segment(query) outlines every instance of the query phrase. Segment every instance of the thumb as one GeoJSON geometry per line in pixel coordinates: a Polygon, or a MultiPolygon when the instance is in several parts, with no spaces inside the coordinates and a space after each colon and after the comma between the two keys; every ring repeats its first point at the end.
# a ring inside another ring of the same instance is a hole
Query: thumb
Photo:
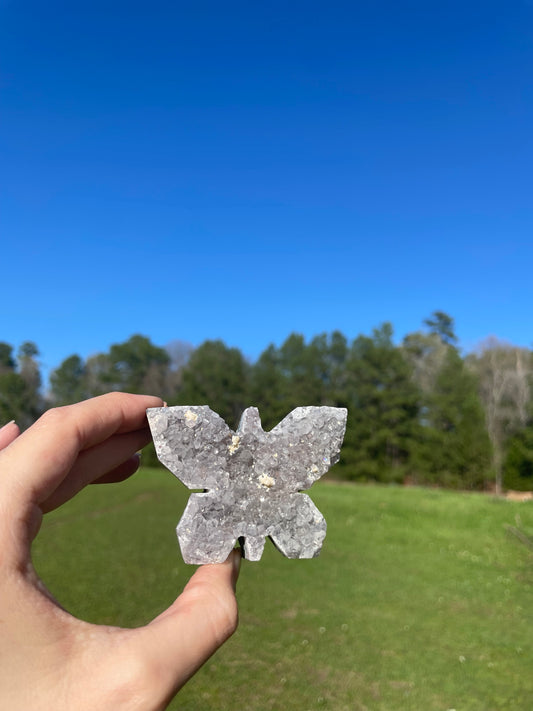
{"type": "Polygon", "coordinates": [[[201,566],[190,579],[183,592],[170,607],[145,627],[137,631],[142,636],[137,641],[143,646],[143,656],[149,659],[150,666],[157,669],[159,681],[168,686],[169,692],[172,696],[235,631],[238,623],[238,614],[235,589],[240,567],[241,553],[235,549],[224,563],[201,566]]]}

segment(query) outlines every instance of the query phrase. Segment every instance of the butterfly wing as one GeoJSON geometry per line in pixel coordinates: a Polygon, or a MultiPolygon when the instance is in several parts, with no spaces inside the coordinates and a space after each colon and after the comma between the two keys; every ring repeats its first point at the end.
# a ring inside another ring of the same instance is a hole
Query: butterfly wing
{"type": "Polygon", "coordinates": [[[233,433],[221,417],[207,406],[175,406],[173,407],[153,408],[147,409],[147,417],[151,429],[158,458],[172,473],[190,489],[212,489],[225,484],[228,478],[228,469],[227,462],[230,455],[233,433]]]}
{"type": "Polygon", "coordinates": [[[278,455],[280,473],[290,486],[291,491],[307,489],[338,461],[346,427],[347,412],[346,408],[325,407],[297,407],[268,433],[269,445],[278,455]]]}

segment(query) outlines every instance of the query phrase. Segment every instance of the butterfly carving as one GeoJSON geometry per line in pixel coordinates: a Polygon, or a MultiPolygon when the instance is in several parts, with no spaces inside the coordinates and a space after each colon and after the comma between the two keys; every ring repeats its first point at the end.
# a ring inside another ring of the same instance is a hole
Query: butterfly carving
{"type": "Polygon", "coordinates": [[[237,432],[232,431],[221,417],[207,406],[177,406],[147,409],[147,415],[159,460],[190,489],[202,490],[192,494],[177,528],[178,539],[185,562],[197,564],[221,562],[226,559],[239,538],[243,546],[244,556],[250,560],[260,560],[268,536],[278,549],[288,558],[311,558],[319,555],[326,532],[325,519],[308,496],[300,491],[309,488],[338,460],[346,425],[347,409],[331,407],[297,407],[269,432],[263,430],[257,408],[251,407],[244,411],[237,432]]]}

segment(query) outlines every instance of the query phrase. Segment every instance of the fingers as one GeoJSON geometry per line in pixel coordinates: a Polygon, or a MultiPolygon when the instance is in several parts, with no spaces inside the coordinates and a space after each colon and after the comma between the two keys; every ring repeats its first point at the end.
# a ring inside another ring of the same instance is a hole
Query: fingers
{"type": "Polygon", "coordinates": [[[240,551],[234,549],[225,563],[202,566],[198,569],[174,604],[147,626],[137,630],[137,641],[149,667],[156,671],[155,676],[165,684],[170,698],[231,635],[237,627],[238,617],[235,589],[239,571],[241,556],[240,551]]]}
{"type": "Polygon", "coordinates": [[[4,449],[16,439],[20,433],[20,431],[18,427],[14,421],[12,421],[0,428],[0,450],[4,449]]]}
{"type": "Polygon", "coordinates": [[[110,471],[91,482],[93,484],[97,484],[116,483],[121,482],[133,475],[139,468],[141,461],[141,457],[140,453],[135,453],[134,455],[110,471]]]}
{"type": "Polygon", "coordinates": [[[39,505],[46,501],[48,508],[54,503],[53,495],[62,485],[72,468],[76,484],[71,486],[70,481],[57,496],[57,501],[62,500],[79,490],[80,485],[97,478],[120,464],[109,452],[114,448],[108,440],[118,437],[123,462],[149,440],[145,410],[149,407],[161,406],[163,401],[156,397],[118,393],[111,393],[75,405],[49,410],[30,428],[12,442],[9,448],[0,452],[0,465],[4,486],[0,495],[14,498],[39,505]],[[121,442],[119,435],[132,435],[121,442]],[[79,468],[74,467],[81,452],[79,468]],[[95,475],[88,476],[89,468],[95,475]]]}
{"type": "Polygon", "coordinates": [[[120,481],[134,473],[138,468],[140,459],[132,454],[144,446],[152,439],[148,427],[130,433],[115,435],[104,442],[80,453],[75,463],[68,474],[51,495],[41,502],[40,506],[44,513],[54,509],[70,499],[89,484],[98,481],[102,483],[120,481]]]}

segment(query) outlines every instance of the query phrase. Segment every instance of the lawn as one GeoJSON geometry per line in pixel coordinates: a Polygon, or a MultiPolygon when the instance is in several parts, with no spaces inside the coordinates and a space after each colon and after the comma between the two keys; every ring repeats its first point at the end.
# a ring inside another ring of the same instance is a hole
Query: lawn
{"type": "MultiPolygon", "coordinates": [[[[268,543],[261,563],[244,562],[239,582],[240,624],[238,632],[180,693],[169,709],[216,711],[309,711],[313,709],[389,711],[456,711],[531,710],[533,706],[533,553],[505,528],[513,525],[533,537],[533,504],[508,502],[483,495],[411,488],[363,486],[325,482],[314,485],[310,494],[328,521],[328,534],[320,558],[309,561],[288,561],[268,543]]],[[[124,484],[92,487],[46,518],[34,548],[35,565],[51,590],[70,611],[91,621],[128,626],[143,624],[169,604],[194,570],[182,562],[174,531],[189,493],[166,471],[146,469],[124,484]]]]}

